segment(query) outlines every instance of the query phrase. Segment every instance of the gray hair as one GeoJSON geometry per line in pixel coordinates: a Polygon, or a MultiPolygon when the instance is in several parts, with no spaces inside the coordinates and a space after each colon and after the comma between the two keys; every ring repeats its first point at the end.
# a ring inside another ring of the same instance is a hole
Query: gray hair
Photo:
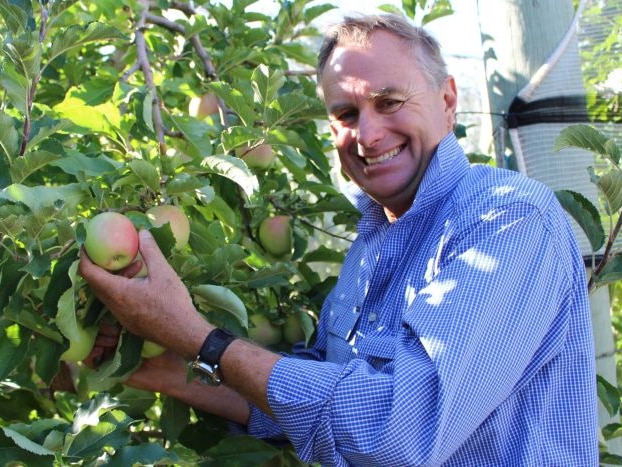
{"type": "Polygon", "coordinates": [[[384,31],[391,33],[402,39],[412,52],[415,59],[420,66],[429,83],[437,89],[441,87],[448,75],[447,66],[442,56],[439,42],[429,33],[422,28],[410,24],[405,17],[393,14],[382,14],[380,15],[365,15],[358,17],[347,17],[341,22],[331,27],[326,33],[318,55],[317,76],[318,85],[321,85],[322,76],[330,55],[337,46],[347,43],[352,43],[364,45],[368,42],[373,32],[384,31]]]}

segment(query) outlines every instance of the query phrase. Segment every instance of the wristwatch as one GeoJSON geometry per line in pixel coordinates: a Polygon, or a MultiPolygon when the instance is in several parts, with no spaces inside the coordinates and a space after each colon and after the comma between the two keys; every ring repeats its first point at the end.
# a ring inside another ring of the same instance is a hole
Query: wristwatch
{"type": "Polygon", "coordinates": [[[220,359],[225,350],[232,341],[236,339],[236,336],[227,330],[220,328],[216,328],[208,334],[196,358],[189,365],[193,374],[206,384],[213,386],[218,386],[223,382],[222,374],[219,367],[220,363],[220,359]]]}

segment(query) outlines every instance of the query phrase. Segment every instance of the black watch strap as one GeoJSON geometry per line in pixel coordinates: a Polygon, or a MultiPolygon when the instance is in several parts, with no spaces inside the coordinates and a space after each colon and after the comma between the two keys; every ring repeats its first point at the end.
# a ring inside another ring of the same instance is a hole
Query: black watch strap
{"type": "Polygon", "coordinates": [[[222,355],[228,346],[236,337],[236,336],[227,330],[220,328],[216,328],[209,333],[204,342],[199,352],[197,359],[212,366],[219,366],[222,355]]]}

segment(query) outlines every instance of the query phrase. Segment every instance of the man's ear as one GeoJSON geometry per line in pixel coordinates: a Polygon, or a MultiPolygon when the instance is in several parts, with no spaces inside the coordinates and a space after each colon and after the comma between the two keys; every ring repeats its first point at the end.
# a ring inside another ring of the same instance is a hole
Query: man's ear
{"type": "Polygon", "coordinates": [[[453,129],[455,122],[455,116],[457,108],[457,89],[454,77],[452,76],[448,76],[445,81],[443,85],[443,89],[445,105],[445,112],[447,116],[448,128],[453,129]]]}

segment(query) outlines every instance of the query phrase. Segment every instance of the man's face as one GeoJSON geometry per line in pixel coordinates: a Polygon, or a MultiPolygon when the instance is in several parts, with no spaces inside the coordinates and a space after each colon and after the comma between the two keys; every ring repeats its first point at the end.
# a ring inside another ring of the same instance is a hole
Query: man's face
{"type": "Polygon", "coordinates": [[[456,91],[453,79],[449,78],[437,91],[427,81],[412,53],[398,37],[383,31],[378,31],[372,34],[371,43],[365,46],[349,43],[338,46],[332,53],[324,70],[321,84],[330,121],[331,130],[344,172],[370,196],[384,206],[389,217],[399,217],[410,207],[427,166],[440,141],[452,130],[456,105],[456,91]]]}

